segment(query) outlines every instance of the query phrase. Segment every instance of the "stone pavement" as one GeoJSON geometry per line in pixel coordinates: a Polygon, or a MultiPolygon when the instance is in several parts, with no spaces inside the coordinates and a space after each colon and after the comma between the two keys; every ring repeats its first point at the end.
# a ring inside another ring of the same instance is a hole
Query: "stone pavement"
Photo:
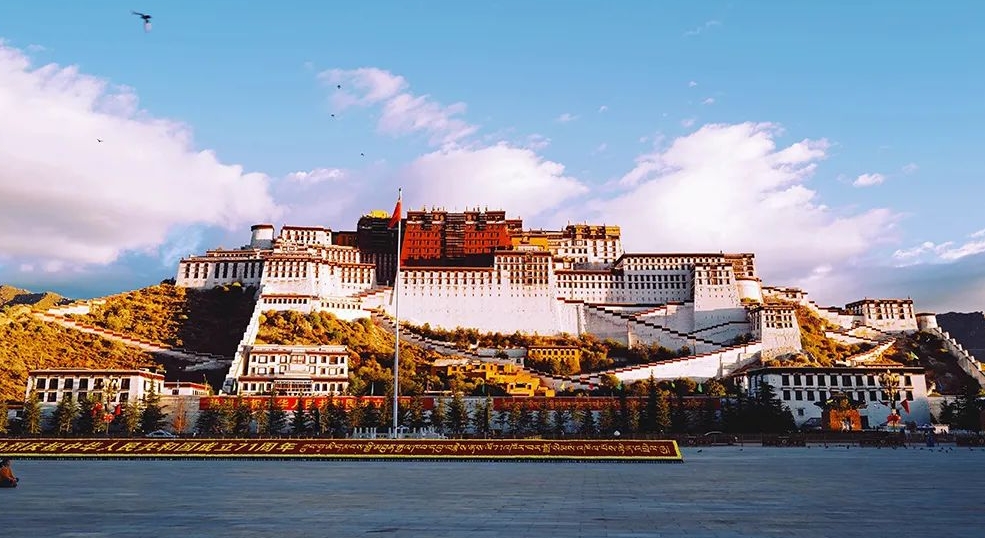
{"type": "Polygon", "coordinates": [[[236,537],[465,537],[476,538],[541,536],[562,537],[857,537],[909,536],[941,538],[979,536],[985,526],[985,492],[980,488],[985,477],[985,449],[945,451],[810,447],[806,448],[715,447],[684,449],[685,464],[222,461],[14,461],[14,472],[23,478],[19,489],[0,490],[0,526],[5,537],[111,536],[236,537]]]}

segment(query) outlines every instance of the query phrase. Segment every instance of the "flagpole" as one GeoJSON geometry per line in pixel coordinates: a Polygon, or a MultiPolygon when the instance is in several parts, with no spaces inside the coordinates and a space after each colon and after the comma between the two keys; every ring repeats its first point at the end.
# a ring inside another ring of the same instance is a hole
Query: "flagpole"
{"type": "Polygon", "coordinates": [[[398,407],[399,395],[399,352],[400,346],[399,339],[400,335],[399,330],[399,292],[401,251],[400,247],[401,241],[402,219],[402,188],[398,188],[398,209],[401,214],[397,215],[396,260],[396,270],[393,289],[394,298],[395,338],[395,348],[393,372],[393,407],[392,414],[393,436],[397,438],[397,430],[399,423],[399,411],[398,407]]]}

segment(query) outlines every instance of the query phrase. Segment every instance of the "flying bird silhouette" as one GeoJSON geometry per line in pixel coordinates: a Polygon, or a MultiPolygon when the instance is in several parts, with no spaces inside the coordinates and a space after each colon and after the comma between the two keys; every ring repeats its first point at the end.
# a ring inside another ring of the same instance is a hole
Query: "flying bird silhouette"
{"type": "Polygon", "coordinates": [[[337,89],[342,89],[342,88],[341,84],[338,84],[337,87],[337,89]]]}
{"type": "Polygon", "coordinates": [[[96,141],[97,139],[97,143],[101,143],[104,141],[101,139],[97,138],[96,141]]]}
{"type": "Polygon", "coordinates": [[[151,32],[151,23],[150,21],[153,16],[146,14],[134,11],[132,11],[132,14],[138,16],[143,20],[144,24],[144,28],[145,32],[151,32]]]}
{"type": "Polygon", "coordinates": [[[364,153],[360,153],[360,155],[364,157],[366,155],[364,153]]]}

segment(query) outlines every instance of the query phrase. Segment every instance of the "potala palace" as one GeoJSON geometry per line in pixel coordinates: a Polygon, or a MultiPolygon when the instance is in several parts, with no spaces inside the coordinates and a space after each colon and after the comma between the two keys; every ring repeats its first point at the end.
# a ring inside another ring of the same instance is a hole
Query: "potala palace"
{"type": "Polygon", "coordinates": [[[753,253],[624,253],[617,225],[569,225],[562,230],[524,230],[519,219],[508,219],[504,211],[467,211],[411,210],[401,224],[399,276],[396,271],[397,234],[384,211],[362,216],[355,231],[336,231],[322,227],[283,226],[278,234],[271,224],[254,225],[249,245],[234,249],[216,249],[180,260],[176,276],[177,286],[205,288],[237,282],[259,288],[257,306],[229,372],[224,390],[238,392],[237,383],[258,373],[250,354],[268,354],[269,349],[253,349],[261,312],[271,310],[326,311],[348,321],[373,315],[393,318],[398,304],[400,321],[446,329],[475,328],[483,332],[594,335],[628,344],[657,344],[672,349],[687,347],[691,355],[670,361],[545,381],[591,387],[609,372],[626,381],[683,376],[699,379],[726,376],[756,358],[769,358],[801,350],[801,343],[794,303],[806,306],[838,328],[827,335],[844,343],[870,343],[876,348],[851,365],[859,366],[886,350],[897,333],[937,328],[934,314],[916,314],[910,299],[863,299],[841,307],[819,307],[800,289],[765,286],[758,275],[753,253]]]}

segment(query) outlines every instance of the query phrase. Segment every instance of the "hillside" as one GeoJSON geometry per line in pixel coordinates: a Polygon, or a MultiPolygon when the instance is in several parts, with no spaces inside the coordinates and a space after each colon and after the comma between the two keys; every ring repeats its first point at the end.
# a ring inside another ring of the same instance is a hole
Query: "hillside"
{"type": "MultiPolygon", "coordinates": [[[[256,344],[305,345],[346,345],[350,352],[350,391],[355,394],[382,393],[393,367],[394,335],[366,319],[350,322],[339,319],[327,312],[319,312],[308,314],[290,311],[269,311],[262,314],[256,344]]],[[[427,352],[419,347],[402,342],[400,359],[401,391],[405,395],[420,394],[430,384],[430,388],[436,388],[439,380],[429,377],[428,368],[431,358],[427,352]]]]}
{"type": "Polygon", "coordinates": [[[58,325],[41,322],[32,316],[29,307],[21,305],[0,314],[0,399],[23,401],[28,369],[51,368],[132,368],[140,366],[150,366],[154,364],[152,357],[140,350],[121,345],[90,334],[63,328],[58,325]]]}
{"type": "Polygon", "coordinates": [[[825,335],[825,331],[835,329],[832,325],[824,320],[808,307],[801,305],[796,305],[796,316],[800,328],[802,349],[815,358],[819,366],[832,366],[836,362],[870,349],[873,345],[861,344],[848,345],[834,340],[825,335]]]}
{"type": "Polygon", "coordinates": [[[957,365],[956,359],[948,353],[941,339],[927,332],[919,332],[899,339],[894,344],[883,356],[909,366],[919,366],[925,368],[928,390],[933,381],[938,393],[948,395],[957,395],[961,393],[964,386],[973,379],[957,365]]]}
{"type": "Polygon", "coordinates": [[[68,316],[72,319],[160,344],[166,347],[182,348],[201,353],[211,353],[229,356],[234,354],[246,328],[255,305],[255,289],[234,284],[206,290],[194,290],[163,283],[106,298],[105,304],[93,306],[90,314],[68,316]]]}
{"type": "Polygon", "coordinates": [[[978,312],[962,313],[950,312],[936,315],[938,324],[943,331],[947,332],[978,360],[985,360],[985,314],[978,312]]]}
{"type": "Polygon", "coordinates": [[[68,302],[68,300],[55,293],[49,292],[33,293],[27,290],[20,289],[12,286],[0,284],[0,312],[11,307],[19,305],[26,305],[39,310],[44,310],[68,302]]]}

